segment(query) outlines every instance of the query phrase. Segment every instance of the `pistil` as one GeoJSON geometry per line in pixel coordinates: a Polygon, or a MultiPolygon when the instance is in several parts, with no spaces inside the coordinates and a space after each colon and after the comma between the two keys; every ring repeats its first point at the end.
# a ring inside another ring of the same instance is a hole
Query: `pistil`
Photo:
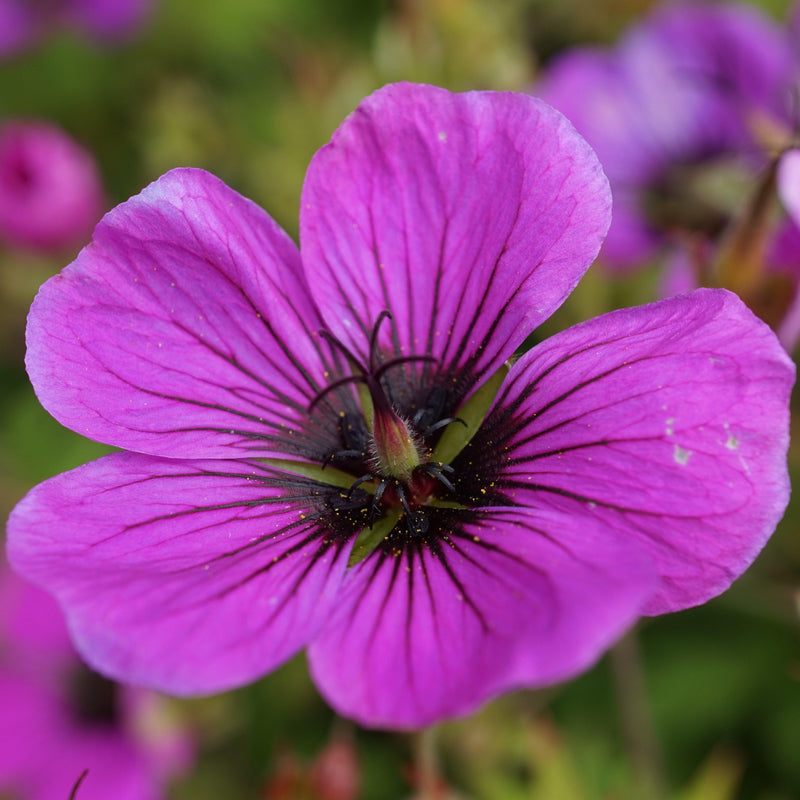
{"type": "Polygon", "coordinates": [[[371,447],[373,457],[380,475],[406,483],[410,480],[414,471],[421,463],[419,448],[408,425],[391,407],[381,408],[375,403],[374,426],[371,447]]]}

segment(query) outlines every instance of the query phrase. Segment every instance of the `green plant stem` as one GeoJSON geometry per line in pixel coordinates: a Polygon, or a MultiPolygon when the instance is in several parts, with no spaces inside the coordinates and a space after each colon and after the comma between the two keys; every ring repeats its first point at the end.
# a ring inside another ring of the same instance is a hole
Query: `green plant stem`
{"type": "Polygon", "coordinates": [[[666,800],[667,795],[660,751],[652,721],[639,648],[635,631],[630,631],[611,649],[610,656],[616,691],[619,713],[635,785],[635,796],[643,800],[666,800]]]}
{"type": "Polygon", "coordinates": [[[417,794],[414,796],[419,800],[434,800],[439,797],[440,781],[436,735],[436,728],[431,726],[416,734],[414,741],[415,774],[417,794]]]}

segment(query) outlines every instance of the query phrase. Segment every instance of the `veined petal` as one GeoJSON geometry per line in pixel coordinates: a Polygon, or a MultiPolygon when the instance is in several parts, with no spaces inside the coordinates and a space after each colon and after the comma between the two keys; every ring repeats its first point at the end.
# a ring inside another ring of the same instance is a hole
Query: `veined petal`
{"type": "Polygon", "coordinates": [[[134,454],[116,453],[44,482],[30,492],[13,511],[7,526],[10,563],[29,579],[47,587],[61,603],[78,650],[95,669],[111,677],[184,695],[223,690],[255,679],[297,652],[325,619],[347,563],[346,543],[326,534],[319,523],[320,493],[326,490],[316,483],[279,474],[257,463],[165,460],[134,454]]]}
{"type": "Polygon", "coordinates": [[[438,549],[387,544],[348,572],[334,616],[309,646],[309,660],[313,678],[328,701],[340,712],[372,727],[419,728],[443,717],[466,714],[496,694],[513,688],[560,681],[589,666],[639,613],[653,586],[653,571],[635,548],[622,548],[602,525],[580,518],[530,509],[481,509],[452,520],[448,536],[438,549]]]}
{"type": "MultiPolygon", "coordinates": [[[[477,496],[493,495],[496,503],[555,508],[588,520],[600,520],[616,532],[619,540],[647,549],[663,581],[646,609],[653,614],[698,604],[723,591],[750,564],[773,531],[787,504],[789,489],[786,461],[788,438],[788,400],[794,376],[793,365],[771,331],[732,294],[722,290],[700,290],[650,305],[613,312],[562,332],[530,351],[515,365],[484,426],[461,457],[466,462],[500,452],[495,465],[485,470],[495,475],[477,496]]],[[[454,463],[460,473],[467,467],[454,463]]]]}
{"type": "Polygon", "coordinates": [[[494,372],[524,338],[563,301],[596,255],[609,223],[610,199],[607,182],[592,151],[560,114],[539,100],[521,94],[482,92],[455,94],[425,85],[397,84],[382,88],[364,101],[311,161],[304,187],[301,210],[301,242],[308,283],[330,330],[367,360],[370,329],[382,310],[390,310],[394,324],[382,330],[381,346],[394,355],[430,354],[439,359],[438,371],[454,386],[466,374],[462,394],[494,372]]]}
{"type": "Polygon", "coordinates": [[[93,240],[70,266],[42,286],[29,315],[27,368],[40,401],[61,423],[86,436],[127,449],[172,457],[229,457],[287,451],[286,442],[276,447],[274,437],[300,437],[310,400],[326,381],[316,333],[320,325],[303,278],[296,246],[262,210],[202,170],[174,170],[108,214],[97,227],[93,240]]]}

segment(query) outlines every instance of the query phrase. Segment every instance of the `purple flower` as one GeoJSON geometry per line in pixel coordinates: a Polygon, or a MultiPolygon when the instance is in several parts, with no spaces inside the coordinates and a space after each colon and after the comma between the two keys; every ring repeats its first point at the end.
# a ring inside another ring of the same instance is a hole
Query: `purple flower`
{"type": "Polygon", "coordinates": [[[14,55],[34,44],[50,30],[62,27],[72,28],[100,43],[110,43],[125,37],[136,30],[150,12],[152,0],[0,0],[0,58],[14,55]]]}
{"type": "Polygon", "coordinates": [[[5,567],[0,565],[0,706],[4,710],[0,717],[0,793],[10,792],[21,800],[65,800],[83,771],[88,769],[77,796],[84,800],[155,800],[163,796],[167,777],[187,767],[192,756],[189,741],[179,728],[153,724],[159,711],[154,705],[162,701],[150,692],[119,687],[83,666],[71,645],[59,610],[51,597],[19,579],[5,567]]]}
{"type": "Polygon", "coordinates": [[[798,60],[791,36],[752,7],[737,4],[683,2],[665,5],[632,29],[612,51],[584,48],[566,53],[551,65],[536,92],[566,115],[595,149],[613,188],[616,210],[602,256],[612,267],[630,267],[653,255],[654,250],[672,231],[688,228],[715,236],[727,220],[727,210],[705,194],[703,171],[717,168],[723,159],[734,160],[738,168],[750,171],[766,162],[763,145],[790,133],[791,90],[797,78],[798,60]]]}
{"type": "Polygon", "coordinates": [[[104,194],[98,169],[92,156],[64,132],[44,122],[13,120],[0,124],[0,241],[15,246],[45,250],[58,250],[74,246],[83,241],[100,218],[104,204],[104,194]]]}
{"type": "Polygon", "coordinates": [[[702,237],[694,238],[687,247],[674,248],[666,262],[659,294],[666,297],[695,288],[702,283],[725,282],[734,283],[755,313],[772,327],[787,352],[792,353],[800,339],[800,151],[789,150],[781,154],[763,175],[753,194],[758,202],[749,201],[748,214],[741,217],[736,228],[729,232],[717,246],[702,237]],[[786,215],[779,216],[774,213],[773,199],[776,189],[782,200],[786,215]]]}
{"type": "Polygon", "coordinates": [[[562,680],[586,668],[637,617],[696,605],[724,590],[752,561],[782,514],[789,493],[785,462],[792,365],[770,330],[728,292],[707,290],[597,318],[548,339],[508,365],[518,347],[570,292],[597,252],[609,221],[609,188],[593,153],[561,115],[531,96],[485,92],[454,95],[435,87],[398,84],[367,97],[312,160],[303,187],[300,222],[302,253],[264,212],[204,171],[174,170],[107,215],[75,262],[44,285],[30,312],[27,367],[41,402],[68,428],[126,449],[44,482],[19,503],[9,521],[9,554],[16,568],[59,597],[79,651],[103,673],[180,694],[214,692],[254,680],[306,646],[314,681],[335,709],[368,725],[405,728],[468,712],[499,692],[562,680]]]}

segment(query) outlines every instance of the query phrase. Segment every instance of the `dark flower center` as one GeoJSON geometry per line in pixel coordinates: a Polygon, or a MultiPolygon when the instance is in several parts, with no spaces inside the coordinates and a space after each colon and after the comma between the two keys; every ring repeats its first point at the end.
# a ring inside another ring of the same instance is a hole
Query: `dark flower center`
{"type": "Polygon", "coordinates": [[[649,188],[643,195],[645,212],[651,223],[662,232],[681,232],[701,234],[713,238],[721,234],[738,211],[737,203],[746,195],[752,182],[752,174],[739,159],[701,153],[695,159],[672,165],[649,188]]]}
{"type": "Polygon", "coordinates": [[[434,457],[434,446],[443,430],[454,422],[466,426],[463,420],[443,415],[447,398],[443,391],[434,389],[410,419],[393,403],[384,385],[390,374],[415,362],[436,362],[430,355],[397,356],[383,361],[377,342],[380,325],[391,316],[385,310],[378,318],[371,334],[369,361],[365,365],[340,341],[324,330],[321,335],[346,358],[355,374],[334,381],[312,400],[311,409],[326,395],[347,384],[360,384],[361,414],[342,412],[340,419],[341,448],[329,453],[322,466],[332,465],[354,476],[353,484],[341,494],[345,501],[355,500],[356,505],[367,512],[367,527],[372,529],[376,520],[389,517],[404,526],[409,536],[420,536],[428,532],[430,525],[426,509],[445,495],[456,493],[451,478],[455,470],[434,457]]]}
{"type": "Polygon", "coordinates": [[[75,668],[70,676],[69,687],[69,699],[74,716],[79,722],[90,725],[112,725],[117,722],[119,710],[118,703],[118,692],[116,684],[82,665],[75,668]]]}

